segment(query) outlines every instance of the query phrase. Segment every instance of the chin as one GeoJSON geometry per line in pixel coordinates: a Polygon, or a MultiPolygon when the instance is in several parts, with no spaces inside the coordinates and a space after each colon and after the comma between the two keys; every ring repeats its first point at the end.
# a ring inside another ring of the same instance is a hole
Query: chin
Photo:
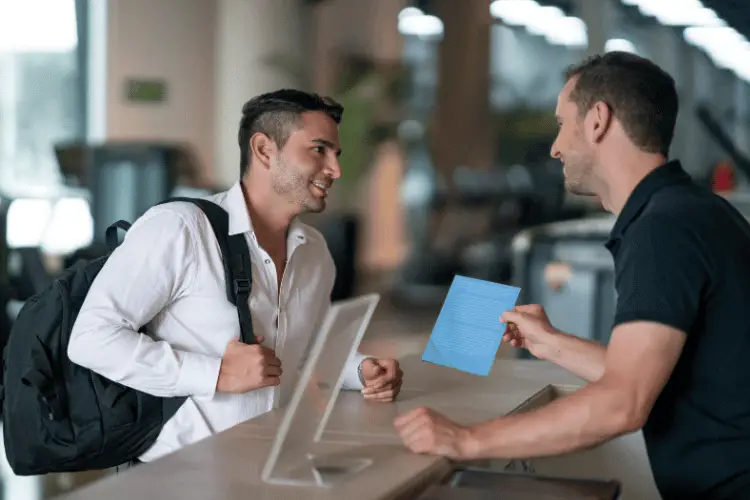
{"type": "Polygon", "coordinates": [[[312,199],[314,200],[309,200],[304,203],[302,207],[304,213],[320,213],[324,211],[326,207],[326,201],[323,199],[312,199]]]}
{"type": "Polygon", "coordinates": [[[584,196],[596,196],[593,192],[580,183],[567,180],[565,182],[565,190],[570,193],[575,195],[584,196]]]}

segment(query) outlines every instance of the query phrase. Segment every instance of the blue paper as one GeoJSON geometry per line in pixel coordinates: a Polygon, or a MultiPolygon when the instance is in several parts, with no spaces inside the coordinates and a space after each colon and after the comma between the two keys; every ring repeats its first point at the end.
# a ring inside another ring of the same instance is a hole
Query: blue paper
{"type": "Polygon", "coordinates": [[[421,360],[479,375],[488,376],[507,326],[499,320],[503,313],[514,308],[520,288],[462,276],[455,276],[441,310],[421,360]]]}

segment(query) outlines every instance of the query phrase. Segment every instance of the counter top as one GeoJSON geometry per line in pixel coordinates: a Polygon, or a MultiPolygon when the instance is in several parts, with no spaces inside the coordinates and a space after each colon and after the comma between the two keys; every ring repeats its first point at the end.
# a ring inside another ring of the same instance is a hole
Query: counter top
{"type": "Polygon", "coordinates": [[[106,478],[62,497],[68,500],[124,500],[157,498],[161,500],[222,499],[341,499],[374,500],[411,498],[427,484],[446,476],[452,469],[452,463],[445,458],[412,454],[403,447],[392,425],[395,416],[418,406],[428,406],[465,425],[509,413],[537,399],[547,397],[550,383],[569,391],[583,385],[583,380],[552,364],[536,360],[498,359],[488,377],[482,377],[423,362],[417,355],[401,359],[405,383],[396,403],[376,403],[365,401],[358,392],[344,391],[340,394],[320,443],[314,451],[326,452],[365,453],[375,462],[351,479],[330,488],[307,488],[272,485],[261,481],[261,472],[283,410],[276,410],[236,426],[163,458],[106,478]]]}

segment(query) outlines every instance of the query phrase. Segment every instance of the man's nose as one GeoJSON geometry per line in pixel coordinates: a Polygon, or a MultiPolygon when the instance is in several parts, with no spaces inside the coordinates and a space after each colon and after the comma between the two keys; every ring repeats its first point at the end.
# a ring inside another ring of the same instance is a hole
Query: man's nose
{"type": "Polygon", "coordinates": [[[559,149],[557,145],[557,141],[555,141],[552,145],[550,153],[551,157],[556,159],[560,159],[560,153],[559,149]]]}
{"type": "Polygon", "coordinates": [[[334,157],[328,164],[326,168],[326,174],[334,180],[340,178],[342,174],[341,167],[338,157],[334,157]]]}

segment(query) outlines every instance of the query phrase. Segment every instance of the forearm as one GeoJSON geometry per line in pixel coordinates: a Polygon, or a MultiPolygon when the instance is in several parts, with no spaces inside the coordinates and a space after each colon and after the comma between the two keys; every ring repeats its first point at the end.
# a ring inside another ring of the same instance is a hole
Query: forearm
{"type": "Polygon", "coordinates": [[[189,396],[212,397],[215,392],[221,363],[220,358],[177,350],[164,341],[155,341],[149,337],[124,327],[120,327],[110,322],[106,323],[98,321],[90,316],[79,317],[68,344],[68,355],[71,361],[108,379],[140,391],[159,397],[189,396]]]}
{"type": "Polygon", "coordinates": [[[555,401],[537,410],[513,415],[477,425],[469,429],[465,449],[466,459],[498,458],[503,459],[520,459],[556,455],[588,448],[634,430],[632,415],[621,394],[611,388],[593,383],[570,395],[555,401]]]}
{"type": "Polygon", "coordinates": [[[561,332],[555,334],[541,357],[558,365],[591,382],[599,380],[604,373],[605,365],[606,347],[597,342],[570,335],[561,332]]]}

